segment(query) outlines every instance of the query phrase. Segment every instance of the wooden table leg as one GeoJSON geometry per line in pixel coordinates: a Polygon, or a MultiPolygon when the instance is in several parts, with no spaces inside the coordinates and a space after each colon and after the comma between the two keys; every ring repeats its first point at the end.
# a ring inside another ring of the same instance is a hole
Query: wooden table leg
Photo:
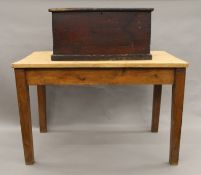
{"type": "Polygon", "coordinates": [[[184,97],[185,79],[185,75],[186,69],[184,68],[178,68],[180,69],[175,69],[175,73],[174,82],[172,89],[172,103],[171,120],[171,124],[170,143],[170,148],[169,163],[172,165],[176,165],[178,164],[179,156],[180,143],[181,131],[182,121],[183,103],[184,97]]]}
{"type": "Polygon", "coordinates": [[[152,115],[152,121],[151,132],[158,132],[159,122],[160,112],[161,96],[162,89],[162,85],[154,85],[153,96],[153,100],[152,115]]]}
{"type": "Polygon", "coordinates": [[[34,153],[33,146],[32,127],[31,116],[30,107],[29,88],[29,87],[26,81],[26,74],[24,69],[15,69],[16,86],[17,92],[18,101],[20,120],[21,128],[22,138],[24,150],[25,163],[28,165],[33,164],[34,162],[34,153]]]}
{"type": "Polygon", "coordinates": [[[46,133],[47,131],[46,115],[46,90],[45,85],[37,85],[38,100],[38,104],[39,118],[40,132],[42,133],[46,133]]]}

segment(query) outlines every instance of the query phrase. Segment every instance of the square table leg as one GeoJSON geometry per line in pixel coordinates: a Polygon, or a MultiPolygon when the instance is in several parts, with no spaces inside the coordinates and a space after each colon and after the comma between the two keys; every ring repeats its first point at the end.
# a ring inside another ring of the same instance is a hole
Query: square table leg
{"type": "Polygon", "coordinates": [[[158,132],[159,123],[160,111],[161,99],[162,85],[154,85],[153,96],[153,100],[152,115],[152,119],[151,132],[158,132]]]}
{"type": "Polygon", "coordinates": [[[20,120],[22,137],[24,152],[25,162],[28,166],[29,165],[34,163],[34,154],[33,145],[32,126],[31,117],[30,104],[29,91],[29,87],[26,80],[26,74],[24,69],[15,69],[15,73],[16,83],[17,94],[19,110],[20,120]]]}
{"type": "Polygon", "coordinates": [[[37,85],[38,102],[38,104],[39,118],[40,132],[42,133],[46,133],[47,131],[46,115],[46,89],[45,85],[37,85]]]}
{"type": "Polygon", "coordinates": [[[179,69],[175,69],[174,84],[173,82],[172,91],[172,101],[171,120],[171,124],[170,143],[170,148],[169,163],[172,165],[177,165],[178,163],[179,157],[180,141],[181,133],[182,119],[183,105],[184,95],[185,81],[185,77],[186,69],[184,68],[177,68],[179,69]]]}

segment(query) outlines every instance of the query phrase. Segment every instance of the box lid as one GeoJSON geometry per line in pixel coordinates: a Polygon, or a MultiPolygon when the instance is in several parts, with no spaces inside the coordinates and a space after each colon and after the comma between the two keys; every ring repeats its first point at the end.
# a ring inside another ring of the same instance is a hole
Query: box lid
{"type": "Polygon", "coordinates": [[[95,11],[96,13],[96,11],[103,12],[120,11],[135,11],[150,12],[154,10],[154,8],[51,8],[47,10],[50,12],[91,12],[95,11]]]}

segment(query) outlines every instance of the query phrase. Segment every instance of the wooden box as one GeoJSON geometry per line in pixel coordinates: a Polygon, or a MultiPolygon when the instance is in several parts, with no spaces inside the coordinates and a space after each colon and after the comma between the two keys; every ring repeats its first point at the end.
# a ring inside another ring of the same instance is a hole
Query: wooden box
{"type": "Polygon", "coordinates": [[[70,9],[66,8],[62,9],[56,9],[49,9],[52,14],[53,45],[53,54],[51,58],[56,61],[62,60],[128,60],[151,59],[150,48],[151,24],[151,13],[153,10],[152,8],[118,9],[84,9],[70,9]]]}

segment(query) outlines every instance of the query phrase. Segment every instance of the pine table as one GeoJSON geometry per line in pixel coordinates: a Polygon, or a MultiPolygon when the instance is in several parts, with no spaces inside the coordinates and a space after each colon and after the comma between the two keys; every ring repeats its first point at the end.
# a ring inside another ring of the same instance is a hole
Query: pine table
{"type": "Polygon", "coordinates": [[[169,163],[172,165],[177,165],[179,158],[180,138],[181,134],[182,118],[186,68],[188,67],[188,63],[164,51],[152,51],[153,60],[136,60],[132,61],[128,60],[124,61],[51,61],[51,51],[40,51],[38,52],[34,52],[23,59],[12,64],[15,72],[16,85],[20,119],[22,138],[24,151],[25,163],[29,165],[34,163],[34,155],[32,131],[32,127],[30,107],[29,85],[36,85],[38,94],[39,123],[40,127],[40,132],[47,132],[46,117],[46,98],[45,85],[108,85],[110,84],[115,85],[148,84],[153,84],[153,100],[152,119],[151,132],[158,132],[160,108],[162,84],[171,84],[172,88],[171,124],[169,163]]]}

